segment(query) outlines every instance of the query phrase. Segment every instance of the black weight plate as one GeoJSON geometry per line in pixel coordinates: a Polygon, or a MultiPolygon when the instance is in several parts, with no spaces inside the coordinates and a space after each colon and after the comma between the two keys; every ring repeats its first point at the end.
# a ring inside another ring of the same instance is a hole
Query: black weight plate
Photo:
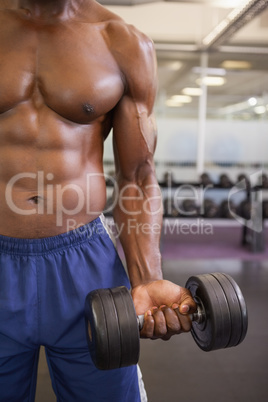
{"type": "Polygon", "coordinates": [[[132,298],[130,293],[127,288],[122,286],[122,287],[115,288],[111,289],[118,316],[119,326],[121,342],[121,362],[120,367],[124,367],[132,365],[137,364],[139,358],[140,348],[139,332],[136,313],[132,298]]]}
{"type": "Polygon", "coordinates": [[[212,275],[216,278],[223,289],[229,306],[231,321],[231,335],[229,343],[226,347],[231,347],[235,346],[239,343],[243,329],[241,310],[239,301],[236,293],[232,285],[225,275],[220,273],[213,273],[212,275]]]}
{"type": "Polygon", "coordinates": [[[189,289],[194,299],[203,306],[205,313],[205,318],[201,323],[193,322],[191,331],[194,339],[197,344],[202,350],[207,351],[215,350],[225,348],[229,342],[231,334],[231,321],[229,309],[225,295],[217,280],[210,274],[203,275],[191,276],[186,283],[185,287],[189,289]]]}
{"type": "Polygon", "coordinates": [[[116,309],[111,291],[111,289],[100,289],[99,291],[103,305],[104,311],[106,316],[107,330],[109,349],[109,365],[108,369],[115,369],[120,367],[121,357],[121,343],[118,317],[116,309]]]}
{"type": "Polygon", "coordinates": [[[214,346],[211,350],[215,350],[219,349],[226,348],[230,340],[231,334],[231,318],[229,306],[224,292],[218,282],[213,276],[212,274],[207,274],[203,276],[205,276],[211,285],[211,289],[213,289],[215,298],[212,301],[213,311],[215,323],[216,333],[215,341],[214,346]],[[220,312],[219,314],[215,309],[216,305],[220,312]]]}
{"type": "Polygon", "coordinates": [[[234,289],[240,304],[241,313],[242,321],[241,335],[238,344],[240,344],[244,339],[247,333],[248,325],[248,316],[246,303],[243,295],[238,285],[231,276],[227,275],[228,274],[223,274],[229,281],[233,287],[234,289]]]}
{"type": "Polygon", "coordinates": [[[86,330],[87,340],[90,354],[93,362],[97,368],[104,369],[108,368],[109,360],[109,347],[108,340],[106,319],[101,300],[99,295],[97,291],[92,291],[87,295],[85,303],[86,330]]]}
{"type": "Polygon", "coordinates": [[[119,368],[121,359],[121,346],[118,319],[115,306],[113,300],[110,289],[96,289],[88,295],[86,300],[89,302],[88,310],[91,310],[91,314],[89,311],[86,315],[89,320],[91,331],[92,342],[90,342],[90,334],[88,334],[89,342],[89,349],[93,360],[97,368],[104,370],[119,368]]]}

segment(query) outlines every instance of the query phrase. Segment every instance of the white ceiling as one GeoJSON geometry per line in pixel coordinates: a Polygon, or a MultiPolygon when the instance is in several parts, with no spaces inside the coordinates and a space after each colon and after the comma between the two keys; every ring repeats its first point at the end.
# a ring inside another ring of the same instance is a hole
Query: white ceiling
{"type": "MultiPolygon", "coordinates": [[[[241,0],[201,0],[168,2],[164,1],[149,3],[144,4],[131,6],[106,6],[112,11],[120,15],[125,21],[134,25],[149,36],[156,42],[162,41],[184,43],[192,43],[199,44],[202,38],[212,30],[233,8],[241,3],[241,0]]],[[[249,23],[236,34],[232,40],[233,43],[260,44],[268,45],[268,11],[249,23]]],[[[112,3],[119,0],[104,0],[100,2],[112,3]]]]}

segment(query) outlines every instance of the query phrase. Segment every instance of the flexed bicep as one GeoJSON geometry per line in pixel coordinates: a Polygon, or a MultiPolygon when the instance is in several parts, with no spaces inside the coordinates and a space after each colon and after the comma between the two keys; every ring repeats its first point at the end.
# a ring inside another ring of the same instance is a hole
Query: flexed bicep
{"type": "Polygon", "coordinates": [[[156,126],[153,111],[157,88],[157,66],[154,48],[152,41],[132,27],[125,24],[121,33],[124,37],[124,41],[118,37],[114,47],[114,55],[118,63],[121,72],[125,90],[121,99],[116,106],[113,112],[113,129],[116,164],[118,168],[123,175],[130,175],[135,174],[140,165],[152,163],[153,156],[156,144],[156,126]]]}
{"type": "Polygon", "coordinates": [[[115,156],[118,173],[123,175],[129,181],[135,180],[135,177],[142,166],[146,171],[148,168],[153,169],[153,156],[155,151],[157,134],[155,119],[153,114],[148,115],[148,112],[144,106],[137,103],[127,96],[126,96],[121,101],[115,114],[113,124],[113,132],[115,156]]]}

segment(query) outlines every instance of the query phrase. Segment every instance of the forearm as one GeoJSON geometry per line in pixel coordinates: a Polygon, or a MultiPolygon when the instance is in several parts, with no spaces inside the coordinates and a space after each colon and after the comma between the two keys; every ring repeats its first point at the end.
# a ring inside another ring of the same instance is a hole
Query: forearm
{"type": "Polygon", "coordinates": [[[161,261],[160,248],[159,249],[162,224],[162,207],[161,192],[153,173],[141,181],[136,180],[131,182],[123,179],[118,180],[119,188],[116,205],[114,209],[114,218],[118,231],[120,240],[125,254],[130,280],[132,287],[152,281],[162,279],[161,261]]]}

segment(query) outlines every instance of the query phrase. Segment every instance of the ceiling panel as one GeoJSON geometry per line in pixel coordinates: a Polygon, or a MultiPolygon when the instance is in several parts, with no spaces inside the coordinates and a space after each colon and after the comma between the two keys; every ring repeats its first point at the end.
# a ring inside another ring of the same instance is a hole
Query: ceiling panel
{"type": "Polygon", "coordinates": [[[226,8],[218,7],[209,3],[202,4],[200,1],[198,4],[193,3],[171,2],[157,2],[130,7],[118,6],[109,6],[108,9],[115,13],[120,15],[126,22],[132,24],[147,35],[156,42],[192,43],[199,44],[202,38],[216,25],[226,16],[230,9],[226,8]]]}

